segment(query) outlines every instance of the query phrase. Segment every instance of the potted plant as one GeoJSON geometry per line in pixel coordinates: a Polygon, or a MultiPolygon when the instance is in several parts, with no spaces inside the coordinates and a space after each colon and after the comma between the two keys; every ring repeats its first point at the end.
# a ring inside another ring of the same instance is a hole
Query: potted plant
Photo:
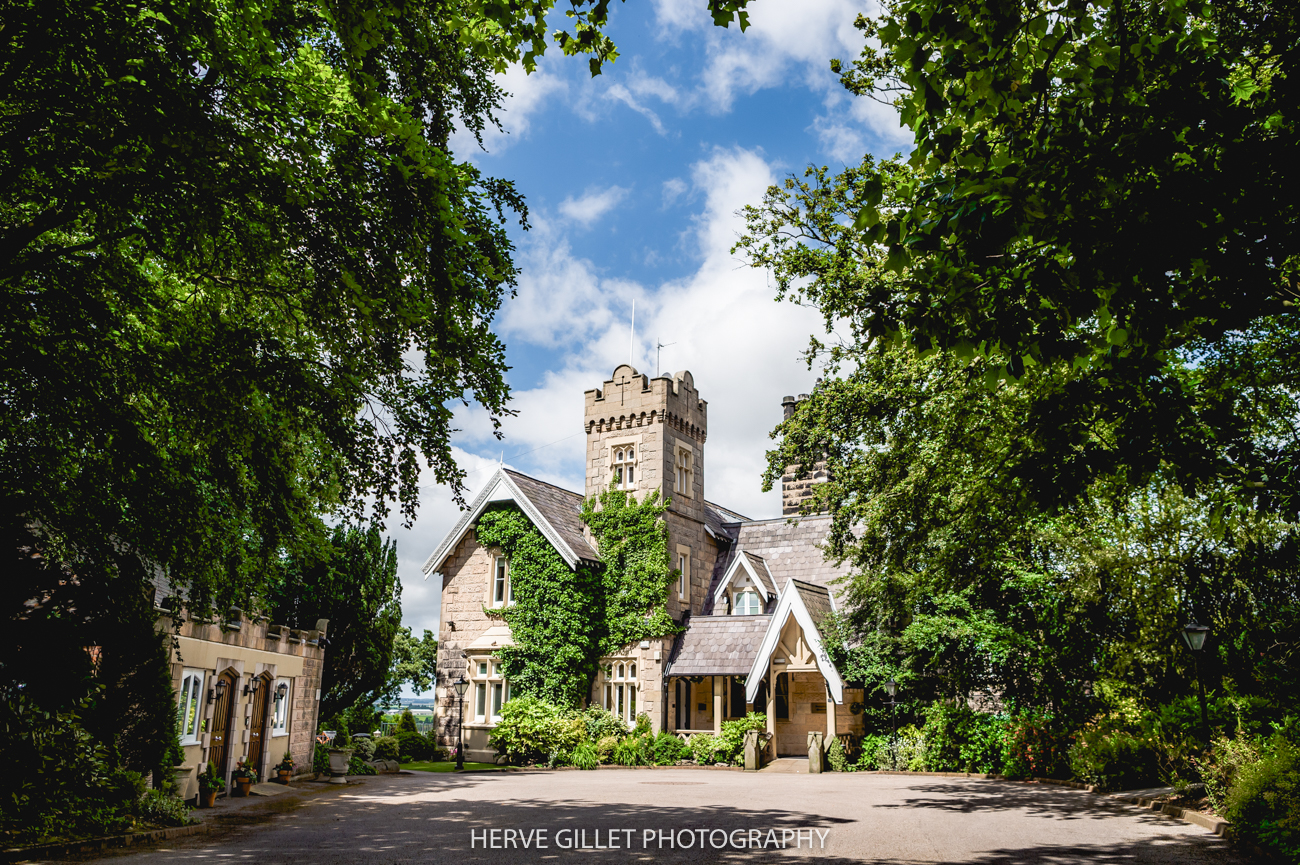
{"type": "Polygon", "coordinates": [[[232,779],[238,791],[235,795],[243,797],[248,795],[252,784],[256,782],[257,778],[256,771],[241,759],[232,775],[232,779]]]}
{"type": "Polygon", "coordinates": [[[331,748],[328,750],[330,776],[328,783],[345,784],[353,752],[353,748],[331,748]]]}
{"type": "Polygon", "coordinates": [[[210,761],[203,772],[198,775],[199,793],[199,803],[200,807],[210,808],[214,807],[217,794],[225,788],[224,779],[217,775],[214,766],[210,761]]]}
{"type": "Polygon", "coordinates": [[[290,781],[295,764],[290,753],[287,749],[282,760],[276,767],[278,783],[287,785],[290,781]]]}

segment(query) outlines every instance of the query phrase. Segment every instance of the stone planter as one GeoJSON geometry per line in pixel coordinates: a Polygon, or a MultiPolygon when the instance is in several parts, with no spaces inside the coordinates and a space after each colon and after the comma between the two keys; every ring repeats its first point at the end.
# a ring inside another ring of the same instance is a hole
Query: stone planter
{"type": "Polygon", "coordinates": [[[176,766],[173,770],[173,778],[176,789],[176,795],[183,800],[188,800],[191,796],[189,786],[194,767],[176,766]]]}
{"type": "Polygon", "coordinates": [[[329,766],[330,774],[329,783],[340,784],[347,784],[346,778],[353,749],[347,748],[345,749],[329,749],[329,766]]]}

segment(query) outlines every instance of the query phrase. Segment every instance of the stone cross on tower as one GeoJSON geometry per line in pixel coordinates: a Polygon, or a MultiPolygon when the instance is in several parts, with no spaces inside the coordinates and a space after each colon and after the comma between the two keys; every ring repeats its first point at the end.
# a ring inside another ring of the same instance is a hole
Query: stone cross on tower
{"type": "Polygon", "coordinates": [[[626,385],[630,384],[631,380],[625,372],[614,383],[618,385],[620,389],[620,406],[625,406],[625,389],[626,385]]]}

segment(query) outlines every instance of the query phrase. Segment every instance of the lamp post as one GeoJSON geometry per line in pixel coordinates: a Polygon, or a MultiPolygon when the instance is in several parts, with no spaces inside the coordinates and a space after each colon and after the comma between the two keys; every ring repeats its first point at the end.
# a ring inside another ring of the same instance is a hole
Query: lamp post
{"type": "Polygon", "coordinates": [[[891,699],[888,705],[891,705],[892,723],[891,746],[891,764],[893,768],[897,769],[897,753],[896,744],[897,734],[896,711],[897,701],[894,699],[897,692],[897,682],[892,678],[884,684],[886,692],[891,699]]]}
{"type": "Polygon", "coordinates": [[[453,683],[458,702],[458,744],[456,764],[456,770],[463,770],[464,764],[463,719],[463,702],[469,683],[463,676],[459,676],[453,683]]]}
{"type": "Polygon", "coordinates": [[[1197,684],[1204,742],[1208,748],[1210,741],[1210,737],[1206,702],[1202,678],[1199,669],[1199,654],[1203,648],[1210,629],[1193,621],[1185,625],[1182,630],[1182,636],[1185,643],[1191,652],[1194,660],[1194,670],[1197,684]]]}

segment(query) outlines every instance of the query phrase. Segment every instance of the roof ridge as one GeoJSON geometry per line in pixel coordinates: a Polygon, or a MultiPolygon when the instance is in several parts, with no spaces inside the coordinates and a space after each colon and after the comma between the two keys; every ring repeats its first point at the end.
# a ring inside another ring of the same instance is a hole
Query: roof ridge
{"type": "Polygon", "coordinates": [[[566,494],[580,498],[586,498],[583,494],[565,488],[558,485],[527,474],[514,469],[508,469],[503,466],[502,470],[506,472],[552,488],[566,494]]]}

